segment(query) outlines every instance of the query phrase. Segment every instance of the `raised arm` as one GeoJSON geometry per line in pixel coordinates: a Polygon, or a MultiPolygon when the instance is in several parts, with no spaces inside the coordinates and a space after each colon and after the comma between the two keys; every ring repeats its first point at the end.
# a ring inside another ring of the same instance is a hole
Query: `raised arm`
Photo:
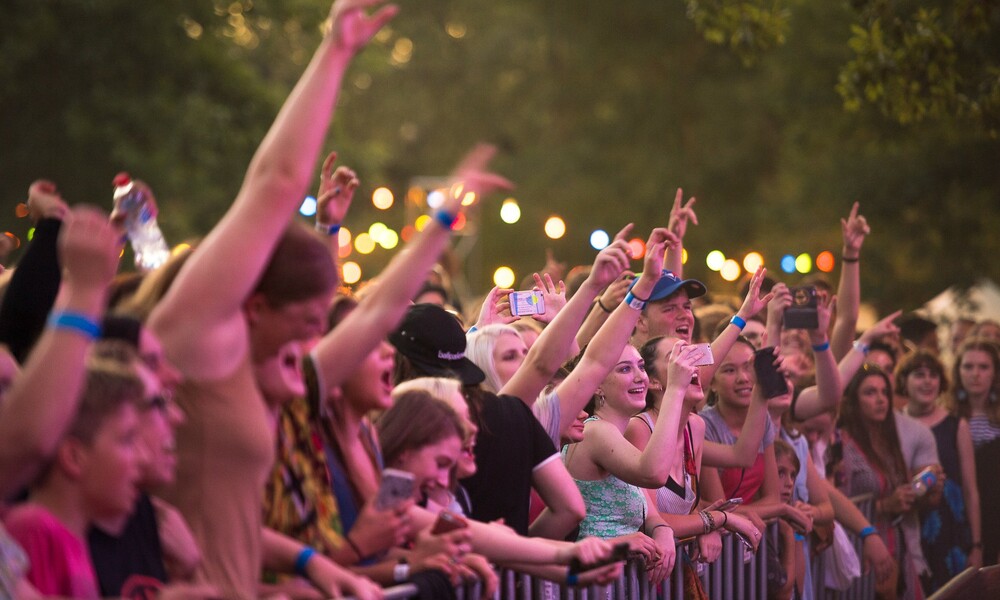
{"type": "MultiPolygon", "coordinates": [[[[699,367],[699,376],[703,389],[707,390],[716,371],[742,332],[742,325],[731,322],[711,344],[712,353],[714,358],[714,364],[699,367]]],[[[773,291],[761,297],[760,290],[767,271],[761,265],[751,279],[746,298],[732,321],[742,321],[744,325],[746,321],[764,309],[773,296],[773,291]]]]}
{"type": "Polygon", "coordinates": [[[691,197],[686,204],[682,204],[683,198],[683,190],[678,187],[671,210],[667,228],[677,237],[679,242],[676,248],[671,248],[666,259],[665,268],[675,274],[678,278],[682,278],[683,264],[683,241],[689,221],[698,226],[698,220],[693,208],[697,198],[691,197]]]}
{"type": "Polygon", "coordinates": [[[673,346],[668,362],[668,379],[657,419],[646,447],[640,451],[610,422],[599,420],[588,423],[582,446],[586,446],[589,458],[601,468],[628,483],[647,488],[656,488],[664,485],[672,467],[672,461],[663,457],[674,457],[678,438],[677,433],[685,395],[695,373],[696,347],[679,341],[673,346]]]}
{"type": "Polygon", "coordinates": [[[117,268],[120,249],[120,234],[110,226],[105,215],[93,209],[84,207],[74,210],[64,224],[59,239],[60,258],[64,269],[61,292],[49,323],[9,392],[0,404],[0,499],[28,484],[52,454],[76,413],[85,374],[85,354],[98,335],[109,284],[117,268]]]}
{"type": "Polygon", "coordinates": [[[860,251],[866,237],[871,231],[864,216],[858,214],[859,203],[855,201],[848,217],[841,220],[843,243],[841,259],[841,270],[837,296],[840,300],[836,320],[830,334],[831,350],[836,360],[842,360],[852,348],[860,307],[860,251]]]}
{"type": "Polygon", "coordinates": [[[5,343],[19,363],[23,363],[44,329],[45,320],[56,299],[59,290],[61,277],[58,255],[58,240],[63,218],[69,209],[58,192],[54,183],[46,180],[37,180],[29,187],[27,204],[30,218],[35,228],[35,234],[12,276],[0,307],[0,343],[5,343]]]}
{"type": "MultiPolygon", "coordinates": [[[[366,356],[397,326],[429,272],[449,242],[452,230],[443,223],[454,219],[462,209],[461,197],[449,193],[438,214],[445,216],[436,218],[395,257],[380,275],[380,279],[388,285],[381,285],[377,293],[367,295],[344,321],[321,340],[314,351],[318,370],[322,373],[324,385],[330,387],[340,385],[366,356]]],[[[500,187],[508,188],[512,185],[506,180],[485,170],[495,153],[495,147],[479,144],[463,159],[453,177],[464,182],[464,190],[484,194],[500,187]]]]}
{"type": "Polygon", "coordinates": [[[767,402],[758,386],[754,385],[751,396],[751,403],[736,443],[732,445],[718,443],[708,440],[704,441],[702,460],[702,465],[720,468],[733,467],[741,467],[748,468],[753,465],[759,452],[761,442],[765,433],[768,419],[767,402]]]}
{"type": "MultiPolygon", "coordinates": [[[[636,310],[623,302],[615,307],[610,317],[600,329],[585,351],[579,362],[567,378],[557,386],[556,391],[560,404],[560,432],[565,432],[572,424],[595,390],[617,362],[641,314],[641,310],[636,310]]],[[[656,229],[650,236],[642,274],[635,284],[633,291],[634,296],[648,298],[662,274],[663,249],[668,242],[677,239],[665,229],[656,229]],[[654,252],[654,244],[660,249],[654,252]]],[[[600,269],[613,279],[620,273],[623,256],[622,244],[631,226],[622,230],[616,237],[616,242],[601,252],[607,254],[603,259],[600,253],[591,272],[591,277],[600,269]]],[[[580,292],[570,300],[575,300],[580,292]]],[[[595,282],[596,288],[601,282],[595,282]]]]}
{"type": "Polygon", "coordinates": [[[870,348],[870,344],[883,336],[899,332],[899,328],[893,322],[902,312],[898,310],[879,321],[863,333],[853,345],[851,350],[839,363],[838,368],[841,381],[845,382],[850,381],[863,364],[870,348]]]}
{"type": "Polygon", "coordinates": [[[337,99],[341,81],[352,57],[398,10],[389,5],[370,17],[362,10],[381,0],[337,0],[331,10],[332,25],[254,156],[233,205],[192,256],[150,318],[150,326],[161,337],[171,359],[186,376],[210,379],[230,373],[247,353],[249,341],[241,310],[306,192],[337,99]]]}
{"type": "MultiPolygon", "coordinates": [[[[631,223],[617,234],[613,243],[599,252],[589,275],[578,290],[541,334],[533,345],[520,368],[504,386],[500,393],[507,394],[520,398],[529,406],[533,405],[539,393],[549,381],[558,368],[568,359],[575,342],[575,336],[595,297],[628,266],[628,251],[625,237],[631,229],[631,223]]],[[[583,404],[563,401],[560,393],[560,432],[564,431],[573,421],[583,404]]],[[[615,361],[625,341],[615,353],[615,361]]]]}
{"type": "Polygon", "coordinates": [[[600,328],[607,320],[615,309],[623,300],[635,275],[631,270],[625,270],[619,277],[612,282],[596,300],[576,335],[577,347],[582,348],[587,346],[600,328]]]}
{"type": "Polygon", "coordinates": [[[814,357],[816,384],[801,391],[793,406],[795,411],[790,416],[797,420],[804,420],[835,408],[841,399],[843,388],[839,371],[831,349],[831,342],[827,336],[828,326],[836,305],[837,297],[832,297],[825,303],[820,301],[817,306],[818,328],[809,331],[814,357]]]}

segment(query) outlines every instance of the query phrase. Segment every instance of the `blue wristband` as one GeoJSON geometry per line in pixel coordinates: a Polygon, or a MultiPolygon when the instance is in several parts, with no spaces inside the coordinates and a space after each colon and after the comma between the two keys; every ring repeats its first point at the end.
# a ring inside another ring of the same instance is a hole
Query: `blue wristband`
{"type": "Polygon", "coordinates": [[[812,346],[813,352],[822,352],[826,351],[830,349],[830,344],[829,340],[824,343],[812,346]]]}
{"type": "Polygon", "coordinates": [[[630,291],[625,295],[624,302],[631,308],[637,310],[643,310],[646,306],[646,302],[638,298],[630,291]]]}
{"type": "Polygon", "coordinates": [[[341,224],[337,224],[329,225],[321,224],[317,222],[315,226],[317,231],[326,235],[331,236],[338,234],[341,228],[341,224]]]}
{"type": "Polygon", "coordinates": [[[568,573],[567,577],[566,582],[568,586],[577,586],[579,578],[577,573],[568,573]]]}
{"type": "Polygon", "coordinates": [[[298,555],[295,562],[295,573],[300,576],[307,577],[306,570],[308,563],[316,552],[312,547],[307,546],[302,549],[298,555]]]}
{"type": "Polygon", "coordinates": [[[869,536],[877,533],[875,527],[871,526],[867,526],[860,531],[859,536],[860,539],[863,540],[869,536]]]}
{"type": "Polygon", "coordinates": [[[52,313],[48,320],[48,325],[55,329],[67,329],[75,331],[92,341],[100,337],[102,330],[100,323],[85,314],[66,311],[52,313]]]}
{"type": "Polygon", "coordinates": [[[433,218],[446,229],[451,230],[454,224],[457,219],[457,215],[452,215],[442,210],[440,210],[434,213],[433,218]]]}
{"type": "Polygon", "coordinates": [[[742,318],[737,315],[735,315],[731,318],[730,323],[738,327],[742,331],[745,327],[747,323],[745,319],[742,318]]]}

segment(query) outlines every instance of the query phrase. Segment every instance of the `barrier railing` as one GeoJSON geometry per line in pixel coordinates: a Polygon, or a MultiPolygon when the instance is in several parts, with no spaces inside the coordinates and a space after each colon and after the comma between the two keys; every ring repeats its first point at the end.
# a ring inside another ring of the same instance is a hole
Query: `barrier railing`
{"type": "MultiPolygon", "coordinates": [[[[498,591],[493,596],[493,600],[680,600],[684,598],[684,555],[691,555],[694,545],[691,541],[677,545],[677,558],[672,575],[659,586],[652,586],[646,577],[644,564],[640,559],[627,562],[622,576],[608,586],[571,587],[506,569],[500,570],[498,591]]],[[[713,600],[763,600],[767,598],[767,580],[768,544],[762,541],[756,553],[750,553],[733,535],[723,535],[721,556],[711,564],[693,563],[707,596],[713,600]]],[[[861,574],[845,592],[825,588],[826,554],[821,554],[812,561],[813,596],[817,600],[870,600],[875,597],[873,573],[861,574]]],[[[406,584],[384,589],[385,600],[402,600],[416,597],[418,592],[415,585],[406,584]]],[[[481,582],[470,582],[455,589],[458,600],[476,600],[482,596],[481,582]]],[[[873,498],[868,495],[851,499],[870,522],[872,516],[873,498]]],[[[765,534],[777,549],[778,525],[774,522],[768,525],[765,534]]],[[[862,557],[861,539],[851,537],[858,557],[862,557]]]]}

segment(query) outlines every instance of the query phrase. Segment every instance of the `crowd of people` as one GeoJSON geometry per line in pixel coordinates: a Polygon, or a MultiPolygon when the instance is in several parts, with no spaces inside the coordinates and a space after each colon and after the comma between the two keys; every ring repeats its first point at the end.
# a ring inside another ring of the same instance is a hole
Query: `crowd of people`
{"type": "MultiPolygon", "coordinates": [[[[512,290],[493,288],[479,302],[457,297],[442,259],[468,193],[481,196],[511,184],[486,168],[495,150],[480,144],[460,162],[433,218],[377,277],[352,291],[340,286],[337,236],[360,180],[331,153],[322,164],[314,229],[296,221],[297,207],[310,187],[344,73],[356,53],[397,13],[391,5],[366,14],[379,0],[336,0],[330,28],[253,158],[231,208],[204,238],[152,271],[119,275],[121,216],[66,202],[52,181],[31,184],[27,204],[36,234],[20,260],[4,277],[0,318],[0,597],[320,598],[343,594],[380,599],[383,588],[408,581],[426,598],[448,598],[462,580],[479,580],[485,596],[497,589],[497,565],[567,586],[609,583],[622,575],[625,556],[640,560],[651,585],[662,585],[671,572],[719,560],[723,536],[733,536],[750,552],[773,543],[767,567],[769,598],[813,598],[812,557],[853,552],[844,531],[862,539],[864,568],[873,570],[880,598],[924,598],[966,568],[997,563],[1000,545],[1000,492],[987,468],[1000,457],[1000,323],[960,321],[944,349],[923,319],[895,312],[860,333],[862,247],[871,229],[856,203],[841,222],[843,243],[837,287],[817,278],[793,288],[758,269],[735,302],[682,275],[684,234],[698,217],[679,189],[663,223],[651,223],[640,272],[633,274],[628,225],[592,261],[567,273],[553,259],[528,283],[545,307],[529,318],[514,315],[512,290]],[[871,495],[871,520],[851,499],[871,495]],[[768,541],[765,528],[776,520],[779,534],[768,541]]],[[[848,568],[823,582],[834,587],[859,575],[848,568]]],[[[685,576],[686,595],[700,598],[700,579],[685,576]]]]}

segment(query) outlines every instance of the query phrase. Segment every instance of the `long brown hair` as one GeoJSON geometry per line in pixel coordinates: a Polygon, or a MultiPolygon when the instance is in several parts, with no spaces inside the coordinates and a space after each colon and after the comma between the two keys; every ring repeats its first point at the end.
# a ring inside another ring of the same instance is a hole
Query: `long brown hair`
{"type": "Polygon", "coordinates": [[[903,483],[908,479],[908,471],[902,453],[892,406],[892,383],[888,374],[874,364],[866,363],[853,377],[846,388],[837,425],[841,429],[847,432],[857,444],[869,462],[885,475],[893,487],[903,483]],[[861,413],[859,392],[862,383],[870,377],[880,377],[885,384],[888,401],[888,414],[883,421],[872,428],[867,426],[861,413]],[[870,432],[874,432],[889,450],[890,456],[884,456],[875,450],[870,432]]]}
{"type": "Polygon", "coordinates": [[[418,450],[452,436],[464,440],[464,429],[461,421],[457,414],[445,401],[437,399],[425,390],[412,390],[403,393],[395,400],[393,406],[380,416],[376,424],[386,465],[394,465],[407,450],[418,450]]]}
{"type": "Polygon", "coordinates": [[[994,369],[994,374],[989,397],[986,408],[986,412],[992,424],[1000,426],[1000,381],[1000,348],[996,343],[984,338],[973,338],[965,341],[960,347],[956,355],[952,371],[952,392],[945,397],[945,406],[951,414],[968,419],[971,415],[971,408],[967,392],[962,385],[960,371],[962,359],[968,351],[981,351],[986,353],[991,359],[994,369]]]}

